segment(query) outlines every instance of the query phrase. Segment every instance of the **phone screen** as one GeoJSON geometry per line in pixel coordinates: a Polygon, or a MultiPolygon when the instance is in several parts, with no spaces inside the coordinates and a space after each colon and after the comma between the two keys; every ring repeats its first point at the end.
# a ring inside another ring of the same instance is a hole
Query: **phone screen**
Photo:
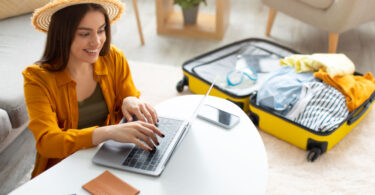
{"type": "Polygon", "coordinates": [[[202,106],[199,111],[198,116],[200,118],[208,121],[226,128],[231,128],[239,122],[239,117],[235,115],[225,111],[219,109],[209,105],[207,105],[206,104],[202,106]]]}

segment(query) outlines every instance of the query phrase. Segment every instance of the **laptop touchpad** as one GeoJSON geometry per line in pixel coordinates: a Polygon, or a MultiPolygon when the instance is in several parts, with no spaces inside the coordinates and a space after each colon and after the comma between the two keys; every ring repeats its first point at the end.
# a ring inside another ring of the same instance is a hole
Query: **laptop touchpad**
{"type": "Polygon", "coordinates": [[[129,154],[131,150],[135,145],[136,144],[125,143],[121,143],[110,140],[105,142],[94,157],[93,160],[95,163],[112,164],[122,164],[122,163],[129,154]]]}

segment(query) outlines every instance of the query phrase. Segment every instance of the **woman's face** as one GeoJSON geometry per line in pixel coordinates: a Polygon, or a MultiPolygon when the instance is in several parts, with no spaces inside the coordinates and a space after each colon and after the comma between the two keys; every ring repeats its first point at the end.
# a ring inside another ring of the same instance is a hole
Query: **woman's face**
{"type": "Polygon", "coordinates": [[[87,63],[91,64],[96,62],[98,58],[100,52],[106,40],[105,25],[106,27],[105,18],[102,12],[96,11],[89,11],[82,19],[78,26],[74,36],[73,42],[72,42],[70,51],[69,62],[70,63],[78,64],[87,63]]]}

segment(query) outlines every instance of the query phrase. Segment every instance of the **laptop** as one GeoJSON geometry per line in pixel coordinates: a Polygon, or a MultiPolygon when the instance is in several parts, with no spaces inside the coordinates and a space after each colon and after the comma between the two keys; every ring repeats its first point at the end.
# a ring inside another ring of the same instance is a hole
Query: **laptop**
{"type": "Polygon", "coordinates": [[[216,78],[206,93],[202,98],[193,113],[191,117],[185,120],[181,120],[167,117],[159,117],[158,128],[162,131],[165,136],[164,138],[158,138],[159,146],[153,151],[146,151],[132,143],[121,143],[110,140],[104,143],[92,159],[92,162],[96,164],[119,169],[153,176],[159,176],[163,171],[176,148],[181,142],[190,127],[193,120],[195,119],[199,109],[211,90],[216,80],[216,78]]]}

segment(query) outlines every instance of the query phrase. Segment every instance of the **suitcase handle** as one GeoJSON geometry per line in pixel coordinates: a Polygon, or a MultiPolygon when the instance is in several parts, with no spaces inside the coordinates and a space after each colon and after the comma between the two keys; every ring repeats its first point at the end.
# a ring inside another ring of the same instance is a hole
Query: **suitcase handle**
{"type": "Polygon", "coordinates": [[[358,111],[353,114],[352,113],[347,121],[347,124],[350,125],[354,123],[360,118],[361,118],[363,114],[365,114],[368,109],[370,108],[372,101],[373,100],[369,101],[364,105],[363,105],[357,109],[358,111]]]}

